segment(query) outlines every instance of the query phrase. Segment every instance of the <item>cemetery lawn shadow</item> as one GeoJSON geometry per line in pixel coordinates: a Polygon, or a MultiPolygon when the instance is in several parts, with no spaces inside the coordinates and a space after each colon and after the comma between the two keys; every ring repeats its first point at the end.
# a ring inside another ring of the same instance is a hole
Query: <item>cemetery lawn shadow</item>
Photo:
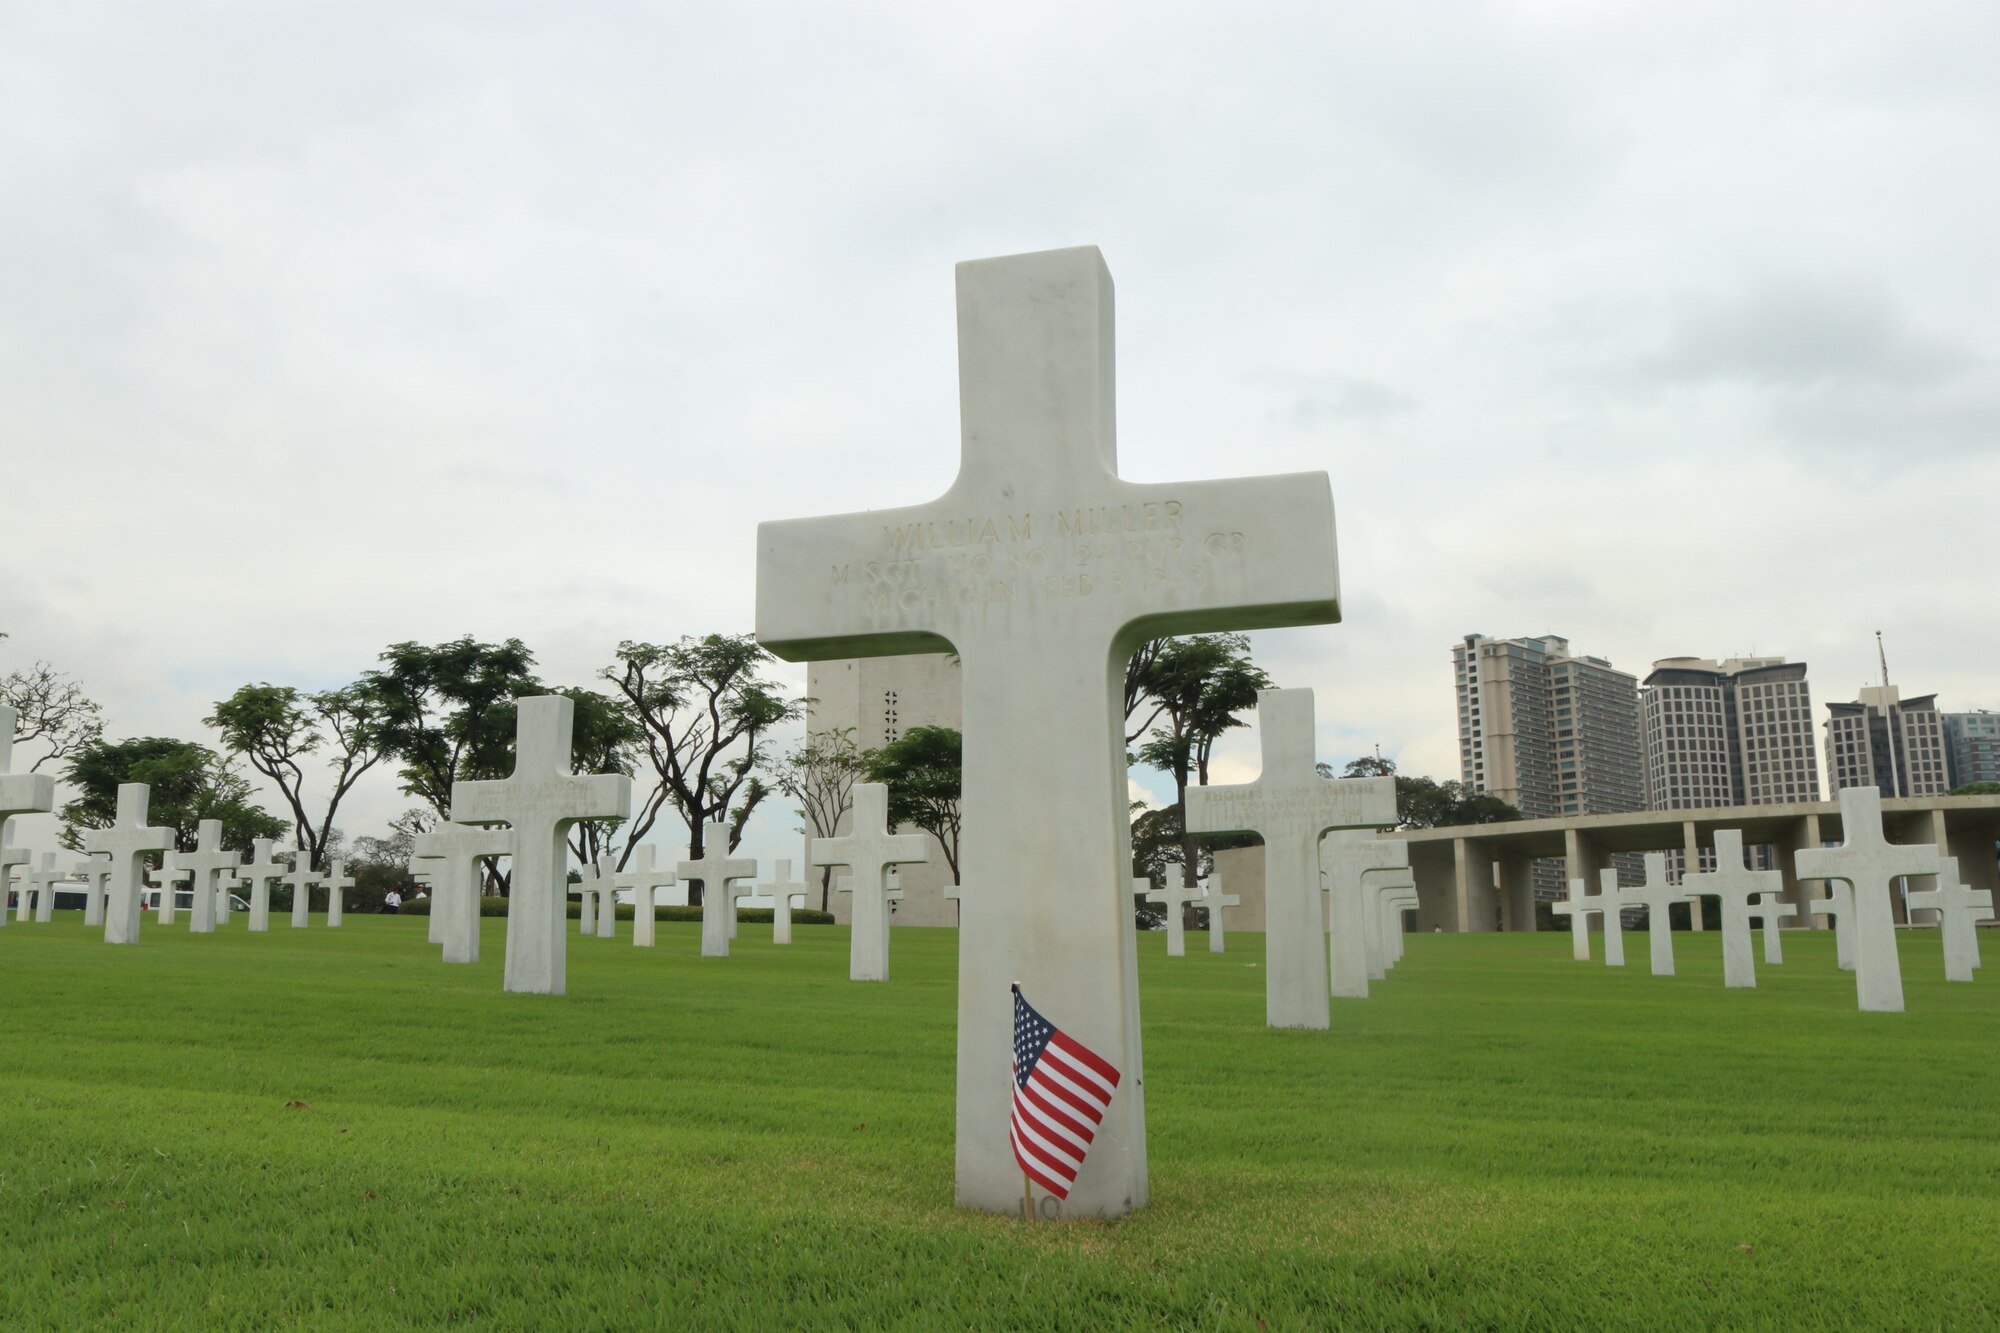
{"type": "Polygon", "coordinates": [[[55,924],[0,929],[0,1124],[0,1327],[1005,1328],[1398,1328],[1991,1327],[2000,1321],[2000,978],[1945,984],[1934,931],[1902,938],[1908,1013],[1861,1014],[1826,933],[1787,932],[1783,967],[1760,967],[1758,990],[1724,991],[1717,934],[1678,934],[1679,976],[1650,978],[1642,938],[1623,971],[1570,961],[1568,936],[1420,936],[1370,1001],[1337,1001],[1330,1033],[1276,1032],[1263,1027],[1262,937],[1238,934],[1225,955],[1166,959],[1161,935],[1140,938],[1152,1205],[1121,1223],[1026,1223],[951,1207],[955,931],[897,929],[889,985],[848,983],[845,929],[801,926],[787,949],[746,923],[730,960],[698,957],[698,926],[662,923],[655,950],[570,934],[567,998],[502,994],[503,922],[486,920],[480,965],[443,966],[419,918],[352,917],[343,928],[247,934],[240,918],[211,938],[148,924],[140,946],[114,949],[63,912],[55,924]]]}

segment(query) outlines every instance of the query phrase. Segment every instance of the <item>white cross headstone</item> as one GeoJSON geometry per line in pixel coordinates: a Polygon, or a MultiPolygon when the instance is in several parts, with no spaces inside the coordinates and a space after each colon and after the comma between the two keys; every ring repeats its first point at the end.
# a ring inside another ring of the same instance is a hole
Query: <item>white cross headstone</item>
{"type": "Polygon", "coordinates": [[[17,712],[11,706],[0,705],[0,826],[13,815],[51,812],[54,807],[55,785],[52,775],[35,773],[15,774],[11,772],[11,755],[17,712]]]}
{"type": "Polygon", "coordinates": [[[1265,844],[1267,1024],[1276,1027],[1327,1028],[1330,1020],[1329,948],[1343,955],[1342,994],[1354,994],[1353,977],[1359,975],[1361,996],[1366,994],[1365,930],[1358,877],[1350,894],[1330,874],[1326,883],[1334,912],[1330,921],[1320,893],[1321,840],[1335,829],[1377,829],[1397,822],[1392,778],[1330,780],[1317,772],[1313,695],[1310,689],[1260,691],[1258,709],[1262,770],[1252,783],[1193,788],[1186,795],[1186,828],[1192,833],[1256,833],[1265,844]]]}
{"type": "Polygon", "coordinates": [[[311,853],[301,847],[290,852],[292,869],[278,879],[278,883],[292,888],[290,923],[293,928],[306,928],[309,923],[310,895],[312,886],[320,882],[313,872],[311,853]]]}
{"type": "Polygon", "coordinates": [[[1690,901],[1691,895],[1669,880],[1665,852],[1646,852],[1645,857],[1645,881],[1640,885],[1619,890],[1621,905],[1645,906],[1648,910],[1648,927],[1651,975],[1670,976],[1675,973],[1669,905],[1690,901]]]}
{"type": "Polygon", "coordinates": [[[1993,894],[1989,891],[1974,891],[1960,881],[1957,857],[1941,857],[1935,889],[1909,893],[1906,905],[1912,910],[1932,909],[1939,913],[1946,981],[1971,982],[1979,962],[1976,923],[1994,916],[1993,894]]]}
{"type": "Polygon", "coordinates": [[[163,865],[146,884],[158,894],[157,923],[163,926],[172,926],[176,919],[178,886],[185,881],[192,888],[195,879],[194,872],[163,865]]]}
{"type": "Polygon", "coordinates": [[[355,881],[344,874],[344,859],[336,857],[330,860],[328,871],[319,881],[327,890],[326,925],[331,928],[341,926],[343,922],[344,890],[355,886],[355,881]]]}
{"type": "Polygon", "coordinates": [[[1852,891],[1849,884],[1839,881],[1827,881],[1827,896],[1807,898],[1806,911],[1809,916],[1829,916],[1835,937],[1837,968],[1853,972],[1856,968],[1854,940],[1854,916],[1852,891]]]}
{"type": "Polygon", "coordinates": [[[618,887],[627,888],[633,893],[634,909],[633,943],[637,947],[654,947],[656,940],[656,889],[676,885],[679,881],[673,871],[655,865],[656,849],[652,844],[643,844],[631,850],[626,870],[617,872],[613,880],[618,887]]]}
{"type": "Polygon", "coordinates": [[[1383,975],[1373,964],[1369,921],[1373,919],[1375,933],[1379,933],[1379,913],[1369,910],[1367,878],[1408,871],[1408,843],[1372,838],[1367,829],[1347,829],[1325,835],[1319,842],[1319,863],[1325,874],[1327,891],[1328,969],[1330,993],[1339,998],[1367,998],[1370,975],[1383,975]]]}
{"type": "Polygon", "coordinates": [[[1590,962],[1590,913],[1604,912],[1604,899],[1595,899],[1583,891],[1589,886],[1578,878],[1570,880],[1570,896],[1547,905],[1551,915],[1570,918],[1570,956],[1581,964],[1590,962]]]}
{"type": "Polygon", "coordinates": [[[438,938],[444,962],[450,964],[476,964],[480,955],[480,861],[512,853],[514,833],[510,828],[482,828],[447,822],[412,839],[412,853],[433,865],[431,907],[432,919],[440,923],[438,938]]]}
{"type": "MultiPolygon", "coordinates": [[[[221,822],[217,820],[201,820],[198,825],[197,849],[192,853],[170,853],[166,863],[171,870],[190,872],[192,896],[190,931],[194,933],[213,933],[216,926],[216,897],[219,881],[241,864],[241,854],[221,848],[221,822]]],[[[162,924],[169,919],[163,915],[162,924]]]]}
{"type": "Polygon", "coordinates": [[[86,899],[84,923],[86,928],[103,925],[105,907],[115,869],[114,861],[108,856],[86,854],[77,871],[86,880],[86,899]]]}
{"type": "Polygon", "coordinates": [[[773,901],[773,943],[788,944],[792,942],[792,898],[799,897],[802,902],[809,891],[808,884],[793,881],[791,872],[793,863],[789,858],[778,858],[775,863],[774,883],[762,886],[762,890],[770,895],[773,901]]]}
{"type": "Polygon", "coordinates": [[[1716,871],[1684,873],[1681,888],[1692,897],[1713,896],[1719,900],[1725,983],[1726,988],[1755,988],[1756,982],[1750,923],[1759,893],[1778,899],[1782,889],[1782,874],[1777,871],[1752,871],[1744,860],[1741,830],[1719,828],[1714,835],[1716,871]]]}
{"type": "Polygon", "coordinates": [[[1391,967],[1404,956],[1404,924],[1403,917],[1405,910],[1418,907],[1421,901],[1413,883],[1408,887],[1384,895],[1383,904],[1385,915],[1385,936],[1389,951],[1389,960],[1391,967]]]}
{"type": "Polygon", "coordinates": [[[579,870],[579,876],[575,889],[579,902],[578,935],[595,935],[597,926],[594,878],[597,872],[594,865],[586,863],[579,870]]]}
{"type": "Polygon", "coordinates": [[[231,917],[236,889],[247,885],[247,880],[240,877],[241,863],[235,870],[225,870],[216,880],[216,919],[218,926],[227,925],[231,917]]]}
{"type": "Polygon", "coordinates": [[[1369,957],[1369,981],[1382,980],[1395,959],[1390,944],[1391,924],[1383,903],[1389,898],[1402,896],[1407,892],[1414,892],[1415,884],[1411,871],[1406,866],[1374,873],[1364,878],[1369,957]]]}
{"type": "MultiPolygon", "coordinates": [[[[14,880],[14,867],[30,865],[33,854],[29,849],[14,847],[10,844],[12,824],[10,819],[0,817],[0,927],[4,927],[8,919],[8,900],[14,880]]],[[[21,902],[26,903],[24,880],[21,902]]]]}
{"type": "Polygon", "coordinates": [[[607,940],[616,939],[616,888],[614,863],[600,859],[595,866],[595,885],[598,895],[598,937],[607,940]]]}
{"type": "Polygon", "coordinates": [[[1208,915],[1209,952],[1218,954],[1225,952],[1225,931],[1222,915],[1224,908],[1241,904],[1240,896],[1225,893],[1222,878],[1219,872],[1212,871],[1210,875],[1202,884],[1202,894],[1194,900],[1193,905],[1205,909],[1208,915]]]}
{"type": "Polygon", "coordinates": [[[284,875],[288,868],[272,854],[276,840],[268,838],[254,838],[250,862],[240,871],[249,884],[250,903],[248,928],[249,932],[269,932],[270,884],[284,875]]]}
{"type": "Polygon", "coordinates": [[[441,868],[435,868],[432,864],[438,857],[421,854],[416,849],[419,834],[412,838],[412,853],[407,869],[414,886],[413,898],[418,895],[424,896],[428,909],[428,917],[426,925],[427,943],[442,946],[445,933],[445,906],[439,899],[441,868]]]}
{"type": "Polygon", "coordinates": [[[1759,894],[1751,906],[1751,915],[1759,919],[1763,944],[1763,963],[1769,966],[1781,965],[1783,961],[1780,924],[1782,918],[1798,916],[1798,908],[1776,893],[1759,894]]]}
{"type": "Polygon", "coordinates": [[[852,892],[850,979],[856,981],[887,981],[889,977],[889,868],[896,864],[926,863],[929,859],[929,834],[891,834],[887,822],[888,787],[884,784],[863,782],[853,786],[850,834],[832,838],[815,838],[810,845],[811,864],[816,867],[841,866],[851,871],[843,886],[852,892]]]}
{"type": "Polygon", "coordinates": [[[1939,853],[1930,845],[1890,845],[1883,836],[1879,788],[1850,786],[1839,793],[1845,842],[1840,847],[1803,849],[1795,853],[1796,878],[1846,882],[1851,888],[1855,969],[1859,1010],[1870,1012],[1903,1012],[1904,1006],[1892,904],[1893,882],[1900,876],[1930,876],[1939,872],[1939,853]]]}
{"type": "Polygon", "coordinates": [[[1600,892],[1597,896],[1603,903],[1602,912],[1605,961],[1606,966],[1619,967],[1625,966],[1623,906],[1623,899],[1616,869],[1607,867],[1599,871],[1600,892]]]}
{"type": "Polygon", "coordinates": [[[735,907],[727,889],[731,882],[754,877],[758,868],[755,859],[728,857],[728,830],[724,823],[717,821],[704,825],[703,856],[698,860],[684,860],[676,863],[675,872],[681,883],[688,885],[692,902],[693,882],[701,883],[701,955],[707,957],[726,957],[729,953],[728,921],[735,907]]]}
{"type": "Polygon", "coordinates": [[[1185,920],[1184,905],[1200,897],[1196,889],[1170,882],[1157,889],[1148,890],[1144,894],[1146,900],[1164,904],[1167,939],[1166,952],[1168,957],[1185,957],[1185,920]]]}
{"type": "Polygon", "coordinates": [[[33,891],[36,903],[34,921],[45,924],[52,922],[56,885],[70,878],[75,872],[74,862],[68,857],[59,858],[55,852],[43,853],[41,865],[28,873],[26,881],[33,891]]]}
{"type": "Polygon", "coordinates": [[[510,824],[515,832],[509,905],[505,991],[563,995],[566,985],[565,946],[567,830],[582,819],[625,819],[630,815],[631,781],[625,774],[572,775],[574,700],[558,695],[518,700],[516,767],[506,780],[463,781],[453,785],[452,823],[510,824]]]}
{"type": "Polygon", "coordinates": [[[1340,613],[1330,486],[1322,473],[1234,481],[1140,484],[1118,478],[1113,401],[1112,286],[1100,254],[1088,247],[958,265],[961,444],[959,476],[940,500],[914,507],[764,524],[759,529],[757,638],[780,657],[797,660],[955,651],[963,667],[963,878],[980,884],[975,930],[960,930],[956,1195],[959,1205],[1012,1213],[1022,1197],[1009,1137],[1013,1024],[1010,983],[1018,981],[1039,1010],[1125,1075],[1064,1208],[1072,1215],[1119,1215],[1144,1205],[1147,1195],[1132,918],[1123,703],[1115,686],[1136,646],[1157,635],[1334,622],[1340,613]]]}

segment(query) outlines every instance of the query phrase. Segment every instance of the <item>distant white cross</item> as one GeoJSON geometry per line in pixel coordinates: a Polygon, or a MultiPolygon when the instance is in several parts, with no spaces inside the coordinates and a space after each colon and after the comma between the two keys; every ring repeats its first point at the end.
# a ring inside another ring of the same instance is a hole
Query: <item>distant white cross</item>
{"type": "Polygon", "coordinates": [[[1756,986],[1755,963],[1752,948],[1750,921],[1759,893],[1768,894],[1775,900],[1782,892],[1783,875],[1777,871],[1755,871],[1748,869],[1744,857],[1741,830],[1720,828],[1714,833],[1715,871],[1684,873],[1681,888],[1692,897],[1713,896],[1719,900],[1725,988],[1752,988],[1756,986]]]}
{"type": "Polygon", "coordinates": [[[321,880],[313,873],[311,852],[300,847],[291,852],[292,870],[279,878],[278,883],[292,888],[292,900],[290,923],[293,928],[304,928],[308,926],[311,888],[321,880]]]}
{"type": "Polygon", "coordinates": [[[46,924],[52,922],[56,884],[70,879],[74,872],[74,862],[68,857],[58,858],[57,854],[50,852],[43,854],[41,866],[30,871],[25,878],[32,889],[36,903],[34,921],[46,924]]]}
{"type": "Polygon", "coordinates": [[[576,890],[579,900],[578,935],[595,935],[598,929],[597,890],[598,867],[593,864],[587,863],[580,867],[576,890]]]}
{"type": "Polygon", "coordinates": [[[192,896],[190,931],[194,933],[213,933],[216,927],[216,897],[221,879],[241,864],[241,854],[221,847],[222,826],[219,820],[199,820],[196,851],[187,853],[174,852],[166,859],[169,869],[190,872],[192,896]]]}
{"type": "Polygon", "coordinates": [[[1670,976],[1675,972],[1670,909],[1671,904],[1689,902],[1691,895],[1669,879],[1665,852],[1647,852],[1644,859],[1645,879],[1641,885],[1619,890],[1622,904],[1647,907],[1651,975],[1670,976]]]}
{"type": "Polygon", "coordinates": [[[626,869],[614,875],[615,886],[631,890],[633,895],[634,911],[633,943],[637,947],[654,947],[656,940],[656,901],[658,888],[672,886],[678,883],[676,875],[665,867],[656,867],[656,848],[651,844],[643,844],[631,850],[626,869]]]}
{"type": "Polygon", "coordinates": [[[1240,895],[1225,894],[1222,876],[1219,871],[1211,871],[1209,877],[1202,882],[1202,893],[1192,904],[1206,910],[1208,920],[1209,952],[1218,954],[1225,952],[1225,931],[1222,914],[1226,907],[1241,905],[1240,895]]]}
{"type": "Polygon", "coordinates": [[[694,882],[701,884],[701,955],[707,957],[726,957],[729,953],[729,919],[734,910],[728,887],[733,881],[752,878],[759,872],[755,859],[729,857],[728,828],[717,820],[703,827],[703,853],[700,859],[678,861],[674,870],[682,884],[689,886],[692,902],[694,882]]]}
{"type": "MultiPolygon", "coordinates": [[[[12,866],[30,864],[28,851],[7,848],[8,822],[13,815],[51,812],[54,807],[54,778],[47,774],[11,774],[11,752],[17,712],[12,707],[0,705],[0,927],[5,925],[5,894],[12,866]]],[[[24,886],[22,902],[26,902],[24,886]]]]}
{"type": "Polygon", "coordinates": [[[1606,933],[1612,928],[1608,920],[1609,915],[1617,910],[1617,899],[1607,899],[1602,893],[1594,895],[1586,894],[1587,880],[1572,877],[1567,882],[1570,897],[1551,904],[1551,914],[1569,916],[1574,960],[1587,962],[1590,958],[1588,916],[1594,912],[1604,919],[1606,933]]]}
{"type": "Polygon", "coordinates": [[[1623,907],[1624,900],[1616,868],[1607,867],[1599,871],[1600,891],[1598,897],[1604,901],[1603,922],[1605,965],[1613,967],[1625,966],[1623,907]]]}
{"type": "Polygon", "coordinates": [[[1414,877],[1407,865],[1370,874],[1364,880],[1366,899],[1366,916],[1368,924],[1369,981],[1382,980],[1394,960],[1390,945],[1391,922],[1383,904],[1391,897],[1400,898],[1415,891],[1414,877]]]}
{"type": "Polygon", "coordinates": [[[250,901],[248,930],[252,932],[269,932],[270,885],[286,873],[287,867],[272,855],[276,840],[269,838],[254,838],[250,862],[240,870],[248,884],[250,901]]]}
{"type": "Polygon", "coordinates": [[[432,874],[431,913],[438,925],[437,942],[442,947],[442,960],[449,964],[476,964],[480,954],[480,861],[512,853],[514,832],[511,828],[483,828],[446,822],[412,840],[412,853],[437,867],[432,874]]]}
{"type": "Polygon", "coordinates": [[[1391,967],[1404,957],[1404,926],[1403,917],[1405,910],[1420,906],[1420,899],[1413,883],[1410,887],[1385,894],[1383,898],[1385,942],[1388,950],[1388,960],[1391,967]]]}
{"type": "Polygon", "coordinates": [[[773,901],[773,943],[788,944],[792,942],[792,898],[799,897],[802,901],[809,892],[809,885],[792,879],[792,861],[788,858],[778,858],[775,863],[774,882],[760,887],[762,891],[769,894],[773,901]]]}
{"type": "MultiPolygon", "coordinates": [[[[8,899],[14,880],[13,871],[15,867],[30,865],[32,860],[32,852],[28,849],[10,846],[12,826],[10,819],[0,818],[0,927],[4,927],[8,919],[8,899]]],[[[26,904],[26,884],[23,878],[20,903],[26,904]]]]}
{"type": "Polygon", "coordinates": [[[623,774],[575,775],[571,772],[575,701],[561,695],[519,699],[517,706],[516,768],[508,779],[455,783],[452,796],[451,823],[510,824],[515,832],[509,902],[505,991],[561,995],[567,989],[565,948],[567,832],[576,821],[587,819],[626,819],[631,811],[631,779],[623,774]]]}
{"type": "Polygon", "coordinates": [[[192,888],[195,877],[193,871],[178,869],[164,864],[146,884],[157,893],[157,925],[172,926],[176,919],[178,885],[186,881],[192,888]]]}
{"type": "Polygon", "coordinates": [[[86,901],[84,923],[86,928],[103,925],[105,904],[115,867],[108,856],[87,854],[78,867],[78,872],[86,882],[86,901]]]}
{"type": "Polygon", "coordinates": [[[1909,893],[1906,902],[1911,910],[1933,909],[1939,913],[1946,979],[1957,982],[1971,982],[1980,963],[1976,923],[1994,917],[1993,894],[1989,891],[1974,891],[1960,881],[1957,857],[1942,857],[1934,889],[1909,893]]]}
{"type": "MultiPolygon", "coordinates": [[[[1257,709],[1262,765],[1258,778],[1250,783],[1193,788],[1186,794],[1186,827],[1190,833],[1256,833],[1265,844],[1267,1025],[1321,1029],[1329,1026],[1329,947],[1359,960],[1360,995],[1366,993],[1365,931],[1358,877],[1350,895],[1330,873],[1326,884],[1334,915],[1330,921],[1320,894],[1321,839],[1336,829],[1378,829],[1396,823],[1394,784],[1390,777],[1339,780],[1322,777],[1317,771],[1314,698],[1311,689],[1261,690],[1257,709]],[[1332,947],[1327,942],[1329,927],[1336,938],[1332,947]]],[[[1343,994],[1353,994],[1352,980],[1343,973],[1343,994]]]]}
{"type": "Polygon", "coordinates": [[[343,921],[344,890],[355,886],[355,881],[344,874],[344,859],[336,857],[330,860],[328,871],[319,881],[327,891],[326,923],[328,927],[340,927],[343,921]]]}
{"type": "Polygon", "coordinates": [[[1798,908],[1778,893],[1763,893],[1751,905],[1751,915],[1759,918],[1763,945],[1763,963],[1770,966],[1781,965],[1783,961],[1780,923],[1783,918],[1798,916],[1798,908]]]}
{"type": "Polygon", "coordinates": [[[1337,998],[1367,998],[1370,975],[1381,976],[1372,957],[1369,921],[1372,917],[1379,934],[1379,913],[1371,910],[1367,885],[1369,877],[1405,872],[1408,868],[1408,843],[1374,838],[1367,829],[1346,829],[1324,835],[1319,842],[1319,864],[1325,874],[1328,897],[1328,970],[1330,993],[1337,998]]]}
{"type": "Polygon", "coordinates": [[[891,865],[928,863],[930,839],[927,833],[891,834],[887,824],[888,787],[884,784],[862,782],[854,786],[849,835],[814,839],[809,848],[814,867],[843,866],[851,872],[844,885],[852,892],[850,962],[851,981],[887,981],[889,977],[889,886],[886,875],[891,865]]]}
{"type": "Polygon", "coordinates": [[[1166,953],[1167,957],[1185,957],[1185,905],[1201,897],[1197,889],[1170,881],[1159,888],[1146,891],[1143,896],[1149,901],[1159,903],[1165,907],[1166,953]]]}
{"type": "Polygon", "coordinates": [[[1839,791],[1844,842],[1840,847],[1803,849],[1795,853],[1796,878],[1841,881],[1851,885],[1858,1008],[1870,1012],[1903,1012],[1904,1002],[1895,934],[1892,898],[1894,882],[1900,876],[1929,876],[1939,873],[1938,849],[1927,845],[1896,845],[1886,842],[1882,829],[1880,791],[1874,787],[1850,787],[1839,791]]]}
{"type": "Polygon", "coordinates": [[[595,885],[598,891],[598,937],[607,940],[616,939],[616,897],[615,864],[607,859],[599,859],[595,865],[595,885]]]}
{"type": "Polygon", "coordinates": [[[1835,937],[1837,968],[1847,971],[1856,971],[1854,910],[1852,888],[1847,882],[1828,880],[1826,896],[1811,896],[1806,899],[1805,908],[1807,916],[1825,916],[1829,918],[1835,937]]]}

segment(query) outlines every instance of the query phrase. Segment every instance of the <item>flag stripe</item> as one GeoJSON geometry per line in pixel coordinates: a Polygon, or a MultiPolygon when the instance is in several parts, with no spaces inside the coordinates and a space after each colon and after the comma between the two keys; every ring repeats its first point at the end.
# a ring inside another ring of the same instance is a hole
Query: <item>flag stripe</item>
{"type": "Polygon", "coordinates": [[[1040,1112],[1040,1118],[1057,1124],[1070,1136],[1086,1146],[1094,1139],[1094,1129],[1078,1121],[1066,1113],[1058,1104],[1045,1098],[1036,1084],[1032,1083],[1022,1090],[1022,1099],[1040,1112]]]}
{"type": "Polygon", "coordinates": [[[1017,1114],[1015,1118],[1015,1129],[1047,1165],[1072,1177],[1081,1166],[1084,1154],[1053,1141],[1028,1118],[1017,1114]]]}
{"type": "Polygon", "coordinates": [[[1014,1114],[1026,1126],[1080,1162],[1088,1150],[1090,1138],[1079,1140],[1045,1118],[1035,1113],[1034,1108],[1024,1101],[1017,1101],[1014,1114]]]}
{"type": "Polygon", "coordinates": [[[1108,1092],[1115,1088],[1120,1080],[1119,1071],[1087,1048],[1065,1034],[1059,1031],[1051,1038],[1051,1043],[1095,1073],[1105,1085],[1108,1092]]]}
{"type": "Polygon", "coordinates": [[[1054,1063],[1045,1056],[1030,1081],[1074,1108],[1077,1114],[1088,1118],[1093,1124],[1101,1122],[1104,1099],[1094,1097],[1068,1080],[1054,1067],[1054,1063]]]}
{"type": "Polygon", "coordinates": [[[1073,1175],[1064,1180],[1053,1179],[1023,1152],[1021,1140],[1018,1134],[1009,1132],[1014,1144],[1017,1161],[1030,1179],[1041,1185],[1059,1198],[1066,1198],[1068,1183],[1074,1179],[1073,1175]]]}

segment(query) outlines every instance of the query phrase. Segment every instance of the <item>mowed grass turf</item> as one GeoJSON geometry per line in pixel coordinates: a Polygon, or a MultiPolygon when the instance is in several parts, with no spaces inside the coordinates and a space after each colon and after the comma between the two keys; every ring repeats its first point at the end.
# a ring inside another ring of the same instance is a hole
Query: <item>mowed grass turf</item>
{"type": "Polygon", "coordinates": [[[698,927],[663,923],[654,950],[570,934],[567,998],[503,995],[504,922],[487,920],[481,965],[443,966],[417,918],[351,917],[344,928],[247,934],[241,916],[212,938],[147,923],[140,947],[110,948],[71,912],[59,924],[0,929],[0,1326],[721,1328],[1990,1327],[2000,1320],[2000,961],[1975,985],[1945,984],[1934,931],[1902,939],[1908,1014],[1862,1015],[1827,935],[1792,932],[1755,992],[1722,989],[1718,936],[1678,934],[1680,976],[1650,978],[1642,938],[1623,971],[1571,962],[1567,936],[1412,936],[1406,959],[1366,1002],[1338,1001],[1329,1033],[1276,1032],[1263,1027],[1262,936],[1236,935],[1226,955],[1166,959],[1161,935],[1140,939],[1152,1205],[1120,1223],[1034,1223],[952,1208],[955,931],[897,930],[890,985],[848,983],[845,929],[801,927],[787,949],[746,924],[729,960],[698,958],[698,927]]]}

